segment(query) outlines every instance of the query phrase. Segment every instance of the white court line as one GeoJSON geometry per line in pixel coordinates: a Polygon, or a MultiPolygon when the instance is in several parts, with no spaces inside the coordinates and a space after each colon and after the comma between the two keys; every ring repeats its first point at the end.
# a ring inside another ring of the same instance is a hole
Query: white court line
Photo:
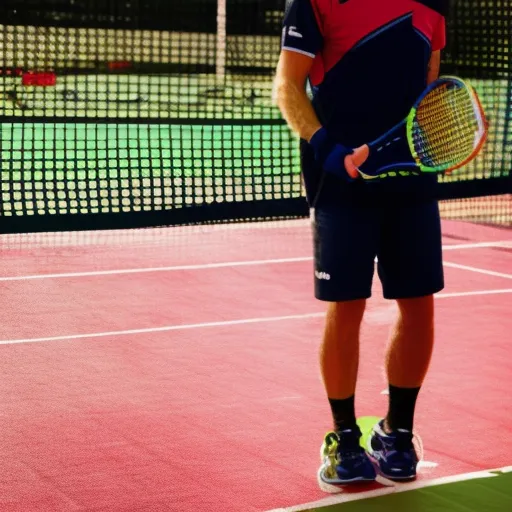
{"type": "Polygon", "coordinates": [[[139,334],[143,334],[181,330],[239,325],[247,324],[293,320],[319,317],[324,316],[324,313],[309,313],[307,314],[289,315],[283,316],[254,318],[235,320],[190,324],[174,325],[155,328],[146,328],[129,330],[93,333],[52,337],[11,340],[0,340],[0,345],[22,343],[55,341],[79,339],[139,334]]]}
{"type": "Polygon", "coordinates": [[[167,272],[193,270],[226,268],[246,266],[256,266],[270,264],[279,264],[301,262],[312,261],[313,257],[297,257],[290,258],[259,260],[238,261],[214,263],[173,266],[164,267],[144,268],[126,269],[120,270],[98,271],[71,273],[46,274],[22,276],[0,277],[0,281],[34,280],[35,279],[51,279],[96,276],[116,275],[142,273],[167,272]]]}
{"type": "Polygon", "coordinates": [[[409,491],[446,484],[472,480],[476,479],[491,478],[497,477],[499,473],[503,473],[507,472],[508,468],[498,468],[489,470],[456,475],[429,480],[419,480],[414,482],[399,484],[359,493],[350,493],[344,494],[343,492],[312,502],[300,505],[283,508],[274,509],[266,512],[298,512],[360,500],[409,491]]]}
{"type": "MultiPolygon", "coordinates": [[[[201,323],[191,324],[172,325],[168,326],[128,330],[92,333],[36,338],[5,340],[0,340],[0,345],[56,341],[104,337],[154,333],[205,328],[261,323],[324,317],[325,312],[311,313],[271,317],[264,317],[201,323]]],[[[439,299],[477,295],[486,295],[512,293],[512,288],[508,289],[502,289],[440,294],[435,297],[439,299]]]]}
{"type": "Polygon", "coordinates": [[[477,291],[457,292],[440,293],[434,296],[437,299],[449,298],[458,297],[473,296],[484,295],[501,294],[512,293],[512,288],[510,289],[483,290],[477,291]]]}
{"type": "MultiPolygon", "coordinates": [[[[0,282],[45,279],[52,279],[116,275],[146,273],[167,272],[193,270],[209,269],[228,268],[246,266],[258,266],[270,264],[280,264],[313,261],[313,256],[298,257],[274,259],[239,261],[174,266],[141,268],[125,269],[102,271],[97,271],[66,273],[42,274],[22,276],[16,276],[0,277],[0,282]]],[[[496,242],[487,242],[468,244],[448,245],[443,247],[443,251],[452,250],[499,247],[512,248],[512,241],[500,241],[496,242]]],[[[485,273],[481,269],[480,272],[485,273]]]]}
{"type": "Polygon", "coordinates": [[[508,279],[512,279],[512,274],[508,274],[485,269],[478,268],[445,261],[444,266],[458,269],[470,271],[483,274],[504,278],[508,279]]]}
{"type": "Polygon", "coordinates": [[[474,243],[460,244],[455,244],[443,245],[443,250],[457,250],[462,249],[485,248],[512,248],[512,240],[503,240],[505,241],[487,242],[474,243]]]}

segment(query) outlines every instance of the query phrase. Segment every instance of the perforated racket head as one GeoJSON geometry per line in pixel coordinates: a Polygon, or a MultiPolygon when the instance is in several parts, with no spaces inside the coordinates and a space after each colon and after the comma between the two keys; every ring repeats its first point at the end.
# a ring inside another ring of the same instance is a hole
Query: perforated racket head
{"type": "Polygon", "coordinates": [[[481,103],[475,90],[467,83],[456,77],[442,77],[433,83],[419,99],[407,118],[407,133],[410,150],[420,169],[427,172],[451,171],[464,165],[477,156],[484,144],[487,134],[488,124],[481,103]]]}

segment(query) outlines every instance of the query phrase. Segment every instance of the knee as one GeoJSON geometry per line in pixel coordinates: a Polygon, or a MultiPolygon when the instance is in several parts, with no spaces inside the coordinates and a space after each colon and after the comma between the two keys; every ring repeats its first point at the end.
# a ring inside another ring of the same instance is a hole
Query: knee
{"type": "Polygon", "coordinates": [[[360,327],[366,306],[366,299],[356,300],[330,303],[327,316],[328,324],[340,330],[347,332],[358,331],[360,327]]]}
{"type": "Polygon", "coordinates": [[[399,310],[402,324],[407,325],[414,325],[430,331],[434,329],[434,296],[431,295],[421,297],[406,299],[401,299],[397,300],[399,310]]]}

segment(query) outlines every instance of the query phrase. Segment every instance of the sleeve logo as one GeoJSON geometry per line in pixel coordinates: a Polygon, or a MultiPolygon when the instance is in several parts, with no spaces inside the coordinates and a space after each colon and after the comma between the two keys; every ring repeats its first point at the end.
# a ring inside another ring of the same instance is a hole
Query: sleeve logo
{"type": "Polygon", "coordinates": [[[290,37],[303,38],[303,35],[299,32],[297,31],[297,27],[293,26],[290,26],[288,29],[288,34],[290,37]]]}

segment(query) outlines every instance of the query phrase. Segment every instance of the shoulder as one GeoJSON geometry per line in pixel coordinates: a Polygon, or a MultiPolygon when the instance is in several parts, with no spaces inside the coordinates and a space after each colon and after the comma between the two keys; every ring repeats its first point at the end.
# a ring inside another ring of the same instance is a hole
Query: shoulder
{"type": "Polygon", "coordinates": [[[450,1],[448,0],[414,0],[418,3],[425,5],[444,17],[448,16],[450,1]]]}

